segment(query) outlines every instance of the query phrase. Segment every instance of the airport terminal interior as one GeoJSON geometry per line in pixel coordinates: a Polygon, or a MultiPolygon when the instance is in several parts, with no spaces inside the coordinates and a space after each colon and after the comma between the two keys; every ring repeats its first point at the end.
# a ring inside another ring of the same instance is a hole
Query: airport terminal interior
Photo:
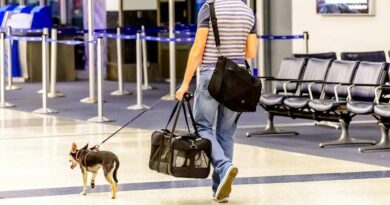
{"type": "MultiPolygon", "coordinates": [[[[149,162],[151,158],[152,134],[165,128],[176,102],[175,94],[182,82],[190,51],[196,37],[198,26],[198,13],[207,0],[0,0],[0,205],[36,204],[81,204],[196,205],[219,204],[212,192],[212,167],[208,178],[175,177],[151,170],[149,162]],[[77,165],[87,164],[87,156],[80,152],[87,144],[93,155],[106,156],[108,150],[119,157],[107,172],[108,176],[115,175],[118,180],[116,198],[112,197],[112,179],[105,176],[107,160],[89,169],[102,168],[97,174],[95,182],[91,183],[92,173],[88,173],[87,190],[83,188],[83,173],[77,165]]],[[[390,126],[390,42],[389,38],[390,0],[215,0],[233,4],[242,1],[253,10],[258,41],[256,57],[248,60],[253,75],[261,80],[263,86],[256,112],[244,112],[237,121],[238,127],[235,136],[233,163],[239,170],[226,203],[236,205],[329,205],[383,205],[390,204],[390,140],[388,133],[390,126]]],[[[191,93],[198,89],[200,70],[190,83],[191,93]]],[[[178,133],[187,129],[184,117],[180,116],[177,127],[178,133]]]]}

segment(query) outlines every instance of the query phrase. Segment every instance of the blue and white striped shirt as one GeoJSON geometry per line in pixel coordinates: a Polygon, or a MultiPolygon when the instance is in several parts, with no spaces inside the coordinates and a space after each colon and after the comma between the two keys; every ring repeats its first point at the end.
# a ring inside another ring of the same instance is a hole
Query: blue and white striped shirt
{"type": "MultiPolygon", "coordinates": [[[[220,34],[221,44],[220,53],[224,56],[232,60],[241,66],[245,66],[245,51],[248,34],[252,33],[256,33],[255,26],[255,18],[252,10],[241,0],[215,0],[215,7],[218,24],[218,29],[220,34]]],[[[213,69],[218,59],[218,51],[217,49],[210,19],[210,12],[208,3],[205,3],[200,10],[198,18],[198,28],[209,28],[209,33],[206,46],[201,65],[201,69],[205,68],[209,69],[213,69]]]]}

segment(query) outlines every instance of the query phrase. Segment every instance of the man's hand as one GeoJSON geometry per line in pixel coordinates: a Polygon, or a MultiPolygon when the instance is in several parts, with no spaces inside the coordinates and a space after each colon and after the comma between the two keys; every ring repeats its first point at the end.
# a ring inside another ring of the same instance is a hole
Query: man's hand
{"type": "Polygon", "coordinates": [[[189,89],[189,86],[185,84],[181,84],[183,85],[177,90],[176,95],[177,100],[182,101],[185,93],[188,93],[189,89]]]}

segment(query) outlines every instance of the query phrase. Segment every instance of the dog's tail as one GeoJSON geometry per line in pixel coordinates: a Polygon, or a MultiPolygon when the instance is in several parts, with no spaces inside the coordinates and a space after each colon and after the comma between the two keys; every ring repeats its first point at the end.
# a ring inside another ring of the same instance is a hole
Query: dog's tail
{"type": "Polygon", "coordinates": [[[116,158],[115,161],[115,165],[116,165],[113,172],[113,179],[114,179],[116,183],[118,183],[117,174],[117,170],[119,169],[120,163],[118,158],[116,158]]]}

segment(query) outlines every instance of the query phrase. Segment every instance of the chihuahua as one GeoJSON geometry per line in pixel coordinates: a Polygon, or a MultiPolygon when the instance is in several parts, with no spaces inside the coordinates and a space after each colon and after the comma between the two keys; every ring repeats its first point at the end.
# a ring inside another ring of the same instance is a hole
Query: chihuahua
{"type": "Polygon", "coordinates": [[[97,173],[100,168],[103,168],[105,178],[111,186],[112,192],[112,199],[115,199],[118,188],[117,184],[118,182],[117,177],[117,173],[120,163],[118,157],[114,153],[107,151],[99,151],[96,147],[88,149],[88,144],[79,150],[74,142],[72,145],[71,151],[69,155],[69,160],[71,164],[71,169],[73,169],[79,164],[82,172],[84,185],[83,186],[83,191],[81,192],[82,196],[87,194],[87,173],[90,172],[92,173],[91,186],[92,190],[95,186],[95,180],[97,173]]]}

